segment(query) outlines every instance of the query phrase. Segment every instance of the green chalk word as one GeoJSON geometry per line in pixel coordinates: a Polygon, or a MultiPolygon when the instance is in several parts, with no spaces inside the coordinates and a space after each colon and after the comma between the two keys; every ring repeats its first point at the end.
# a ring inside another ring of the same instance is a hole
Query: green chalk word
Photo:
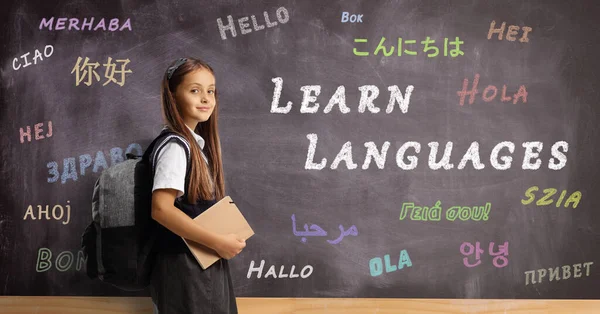
{"type": "Polygon", "coordinates": [[[64,272],[73,268],[78,271],[85,271],[85,265],[87,261],[87,256],[85,256],[82,250],[80,250],[74,253],[70,251],[63,251],[54,258],[52,251],[48,248],[39,248],[36,265],[36,272],[44,272],[55,269],[61,272],[64,272]]]}
{"type": "Polygon", "coordinates": [[[465,43],[458,36],[453,40],[447,37],[443,39],[443,48],[441,38],[432,38],[428,36],[422,40],[418,39],[408,39],[400,37],[392,38],[386,43],[386,37],[380,37],[377,47],[373,49],[374,43],[378,41],[374,37],[370,44],[368,42],[369,38],[354,38],[354,43],[358,43],[357,47],[353,47],[353,55],[364,57],[370,55],[372,50],[374,56],[383,56],[387,57],[394,56],[410,56],[425,55],[429,58],[441,56],[456,58],[465,55],[460,46],[465,43]]]}
{"type": "Polygon", "coordinates": [[[454,221],[458,219],[464,221],[470,220],[477,221],[486,221],[488,220],[491,207],[491,203],[487,202],[485,206],[475,206],[471,207],[465,206],[453,206],[444,211],[441,206],[441,202],[437,201],[433,207],[419,207],[412,203],[403,203],[402,209],[398,220],[406,220],[408,215],[410,220],[425,221],[438,221],[442,220],[442,212],[444,212],[444,219],[451,221],[454,221]]]}

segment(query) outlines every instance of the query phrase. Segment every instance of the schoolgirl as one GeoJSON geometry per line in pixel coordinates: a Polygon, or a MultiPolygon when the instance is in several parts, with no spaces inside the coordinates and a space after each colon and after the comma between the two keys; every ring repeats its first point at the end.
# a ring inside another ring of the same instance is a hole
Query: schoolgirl
{"type": "Polygon", "coordinates": [[[224,197],[224,182],[218,126],[218,104],[214,70],[206,63],[196,58],[179,58],[169,66],[162,80],[161,99],[165,130],[178,134],[188,141],[168,141],[154,158],[155,170],[152,194],[152,218],[159,224],[155,247],[156,257],[152,272],[150,290],[155,312],[162,314],[179,314],[238,313],[228,261],[242,251],[246,242],[232,234],[223,235],[212,232],[194,223],[192,219],[224,197]],[[181,237],[200,243],[215,250],[223,258],[205,270],[200,267],[181,237]],[[189,160],[185,152],[187,143],[190,151],[189,160]]]}

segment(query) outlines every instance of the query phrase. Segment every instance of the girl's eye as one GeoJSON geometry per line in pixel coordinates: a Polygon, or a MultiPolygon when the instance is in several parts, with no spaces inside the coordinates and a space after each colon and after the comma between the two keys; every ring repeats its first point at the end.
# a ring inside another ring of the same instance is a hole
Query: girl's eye
{"type": "Polygon", "coordinates": [[[214,95],[215,91],[213,90],[209,90],[209,93],[213,93],[214,95]]]}
{"type": "Polygon", "coordinates": [[[197,89],[193,89],[192,92],[197,92],[199,90],[197,89]]]}

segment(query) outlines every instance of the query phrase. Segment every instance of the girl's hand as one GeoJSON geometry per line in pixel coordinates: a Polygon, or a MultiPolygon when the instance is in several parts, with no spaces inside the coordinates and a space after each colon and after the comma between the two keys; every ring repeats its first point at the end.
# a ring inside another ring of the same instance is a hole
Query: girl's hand
{"type": "Polygon", "coordinates": [[[228,260],[239,254],[246,245],[245,241],[234,234],[229,234],[227,235],[223,235],[220,240],[215,247],[215,251],[222,257],[228,260]]]}

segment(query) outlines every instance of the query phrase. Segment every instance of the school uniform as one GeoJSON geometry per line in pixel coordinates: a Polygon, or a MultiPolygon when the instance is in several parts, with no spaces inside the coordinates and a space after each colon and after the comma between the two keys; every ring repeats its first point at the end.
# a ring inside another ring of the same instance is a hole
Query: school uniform
{"type": "MultiPolygon", "coordinates": [[[[222,258],[204,271],[181,238],[159,223],[156,243],[153,247],[157,257],[152,271],[150,288],[151,296],[155,309],[155,313],[166,314],[234,314],[238,313],[228,261],[222,258]]],[[[198,215],[216,203],[216,199],[208,200],[201,199],[195,204],[188,203],[186,190],[188,181],[186,167],[187,163],[185,150],[179,142],[169,141],[157,156],[153,186],[153,190],[164,188],[176,189],[178,191],[175,206],[192,218],[198,215]]],[[[192,131],[193,135],[199,146],[203,150],[205,142],[201,136],[192,131]]],[[[203,152],[204,161],[209,162],[203,152]]]]}

